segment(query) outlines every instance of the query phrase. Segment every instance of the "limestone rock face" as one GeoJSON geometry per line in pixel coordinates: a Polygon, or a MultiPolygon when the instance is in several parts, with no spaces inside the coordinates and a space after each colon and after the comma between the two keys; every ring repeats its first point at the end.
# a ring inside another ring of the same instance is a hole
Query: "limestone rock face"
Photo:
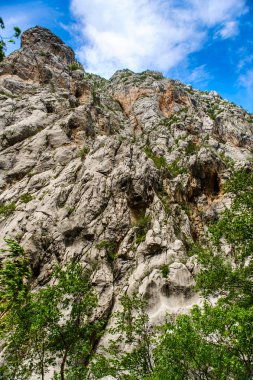
{"type": "MultiPolygon", "coordinates": [[[[76,62],[73,50],[64,43],[48,29],[37,26],[23,33],[21,41],[21,49],[11,54],[11,56],[1,64],[0,73],[10,80],[6,88],[12,91],[13,81],[13,76],[17,76],[22,79],[31,83],[34,81],[43,84],[50,84],[52,89],[55,85],[59,85],[62,87],[71,88],[72,82],[72,78],[69,72],[69,68],[72,65],[79,66],[78,62],[76,62]]],[[[18,87],[23,87],[20,83],[18,87]]]]}
{"type": "Polygon", "coordinates": [[[204,93],[152,71],[136,74],[128,70],[118,71],[109,81],[85,72],[75,60],[73,51],[47,29],[36,26],[22,35],[22,48],[9,55],[0,66],[0,204],[4,205],[6,211],[0,214],[1,246],[5,237],[17,238],[29,256],[37,286],[45,284],[55,263],[64,263],[74,258],[94,268],[94,285],[100,295],[98,314],[109,319],[118,304],[119,295],[123,292],[131,293],[138,291],[148,302],[148,313],[155,324],[168,312],[175,313],[188,310],[192,305],[202,301],[193,290],[194,278],[197,271],[196,261],[186,253],[190,242],[201,238],[207,229],[206,225],[230,204],[231,199],[223,194],[223,183],[231,174],[231,164],[240,167],[250,166],[253,143],[253,115],[221,98],[216,92],[204,93]]]}

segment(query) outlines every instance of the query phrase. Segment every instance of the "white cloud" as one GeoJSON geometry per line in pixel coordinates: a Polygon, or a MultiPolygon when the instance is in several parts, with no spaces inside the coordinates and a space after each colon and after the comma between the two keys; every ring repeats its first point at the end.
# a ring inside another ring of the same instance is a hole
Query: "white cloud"
{"type": "Polygon", "coordinates": [[[200,65],[195,68],[189,73],[188,78],[187,78],[189,83],[191,83],[195,85],[200,85],[204,86],[207,85],[208,80],[212,77],[210,75],[206,70],[206,65],[200,65]]]}
{"type": "Polygon", "coordinates": [[[250,52],[252,52],[253,42],[249,48],[250,49],[244,48],[246,47],[239,49],[238,54],[238,58],[237,69],[239,72],[253,62],[253,54],[250,52]]]}
{"type": "Polygon", "coordinates": [[[245,108],[250,110],[252,111],[249,111],[253,113],[252,107],[253,101],[253,68],[249,69],[239,76],[239,79],[238,83],[241,88],[239,94],[239,98],[241,102],[243,98],[245,108]]]}
{"type": "Polygon", "coordinates": [[[222,37],[224,39],[229,38],[233,36],[236,36],[239,32],[238,22],[236,21],[229,21],[224,24],[224,25],[219,31],[217,34],[217,35],[222,37]]]}
{"type": "Polygon", "coordinates": [[[184,0],[180,1],[174,0],[96,0],[72,0],[71,5],[72,12],[77,21],[76,25],[79,35],[80,47],[77,53],[79,58],[87,70],[108,77],[112,75],[117,69],[128,68],[134,71],[142,71],[148,68],[166,72],[180,63],[191,53],[201,48],[211,27],[220,28],[220,34],[221,38],[227,38],[234,33],[237,27],[235,19],[246,11],[245,0],[193,0],[184,0]]]}
{"type": "Polygon", "coordinates": [[[253,69],[249,69],[249,70],[244,73],[245,74],[240,75],[239,80],[239,84],[246,89],[251,93],[253,94],[253,69]]]}
{"type": "Polygon", "coordinates": [[[193,13],[196,19],[201,21],[208,26],[214,26],[220,23],[222,24],[227,21],[233,20],[234,18],[238,17],[247,12],[246,1],[242,0],[186,0],[190,8],[189,8],[193,13]]]}

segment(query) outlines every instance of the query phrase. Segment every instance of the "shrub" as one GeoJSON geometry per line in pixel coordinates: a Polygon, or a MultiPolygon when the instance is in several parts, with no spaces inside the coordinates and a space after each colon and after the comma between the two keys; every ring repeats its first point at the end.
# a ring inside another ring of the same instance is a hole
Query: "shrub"
{"type": "Polygon", "coordinates": [[[79,151],[77,156],[81,158],[81,160],[84,160],[86,156],[89,152],[89,148],[85,146],[79,151]]]}
{"type": "Polygon", "coordinates": [[[81,69],[81,68],[80,64],[76,63],[70,63],[68,67],[70,71],[74,71],[80,69],[81,69]]]}
{"type": "Polygon", "coordinates": [[[165,157],[161,156],[159,156],[153,153],[151,148],[148,145],[144,150],[144,151],[148,158],[152,159],[155,165],[158,169],[161,169],[162,167],[166,167],[167,163],[165,157]]]}
{"type": "Polygon", "coordinates": [[[16,207],[15,203],[13,201],[12,203],[0,204],[0,215],[8,216],[9,215],[15,211],[16,207]]]}
{"type": "Polygon", "coordinates": [[[96,245],[96,248],[100,250],[101,250],[105,249],[106,255],[109,262],[111,263],[116,259],[117,255],[117,243],[114,241],[106,240],[104,240],[102,241],[96,245]]]}
{"type": "Polygon", "coordinates": [[[24,203],[28,203],[29,202],[33,199],[32,195],[28,193],[25,193],[20,196],[20,201],[24,203]]]}
{"type": "Polygon", "coordinates": [[[168,195],[164,189],[162,184],[160,184],[157,190],[157,195],[159,198],[163,206],[165,212],[167,216],[171,214],[170,202],[168,198],[168,195]]]}
{"type": "Polygon", "coordinates": [[[149,230],[150,226],[151,219],[149,216],[141,215],[141,216],[138,220],[134,225],[135,228],[136,226],[136,242],[138,245],[142,242],[145,241],[147,231],[149,230]]]}
{"type": "Polygon", "coordinates": [[[163,126],[170,128],[172,124],[176,123],[181,119],[176,115],[172,115],[170,116],[165,118],[161,121],[161,125],[165,125],[163,126]]]}
{"type": "Polygon", "coordinates": [[[185,151],[186,155],[191,155],[195,153],[199,150],[199,146],[195,143],[193,142],[189,142],[185,151]]]}
{"type": "Polygon", "coordinates": [[[169,274],[170,270],[168,265],[167,264],[163,264],[165,265],[162,265],[160,269],[161,269],[162,275],[164,278],[167,278],[169,274]]]}
{"type": "Polygon", "coordinates": [[[174,178],[175,177],[180,174],[182,174],[186,172],[186,169],[184,167],[180,167],[178,164],[178,163],[180,160],[180,158],[179,158],[177,159],[171,164],[168,165],[168,169],[171,174],[172,174],[174,178]]]}
{"type": "Polygon", "coordinates": [[[185,202],[181,202],[183,203],[180,203],[181,208],[185,211],[185,212],[189,217],[191,214],[191,209],[189,205],[189,203],[185,202]]]}

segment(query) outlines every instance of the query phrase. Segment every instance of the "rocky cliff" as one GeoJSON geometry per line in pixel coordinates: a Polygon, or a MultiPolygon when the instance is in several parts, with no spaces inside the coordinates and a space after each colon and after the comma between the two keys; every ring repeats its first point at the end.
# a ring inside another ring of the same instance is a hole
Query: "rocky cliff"
{"type": "Polygon", "coordinates": [[[223,183],[231,176],[231,167],[248,167],[252,161],[253,133],[253,117],[243,109],[223,99],[215,92],[202,92],[152,71],[136,74],[128,70],[117,71],[109,81],[85,72],[76,60],[73,51],[47,29],[37,26],[23,33],[21,48],[13,53],[0,64],[0,237],[2,246],[4,237],[16,238],[25,249],[30,259],[36,287],[46,283],[55,263],[64,263],[72,259],[84,262],[94,270],[94,285],[100,294],[98,313],[108,319],[117,306],[118,295],[125,291],[130,294],[137,290],[148,302],[148,311],[151,321],[156,322],[167,313],[184,311],[201,300],[193,290],[196,260],[187,254],[190,242],[202,239],[207,232],[207,223],[215,219],[231,201],[231,197],[223,192],[223,183]]]}

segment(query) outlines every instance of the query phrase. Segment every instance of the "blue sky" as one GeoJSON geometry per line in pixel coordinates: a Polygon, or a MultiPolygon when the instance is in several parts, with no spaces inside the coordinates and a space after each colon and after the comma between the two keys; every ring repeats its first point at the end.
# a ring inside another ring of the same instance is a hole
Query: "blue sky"
{"type": "MultiPolygon", "coordinates": [[[[6,25],[5,35],[10,36],[13,25],[18,25],[23,31],[38,24],[49,28],[75,50],[78,58],[87,70],[109,78],[117,69],[128,68],[137,72],[149,69],[161,71],[165,76],[180,80],[202,90],[216,90],[225,98],[242,106],[253,113],[253,0],[111,0],[7,0],[0,0],[0,14],[6,25]]],[[[12,48],[20,47],[18,43],[12,48]]]]}

